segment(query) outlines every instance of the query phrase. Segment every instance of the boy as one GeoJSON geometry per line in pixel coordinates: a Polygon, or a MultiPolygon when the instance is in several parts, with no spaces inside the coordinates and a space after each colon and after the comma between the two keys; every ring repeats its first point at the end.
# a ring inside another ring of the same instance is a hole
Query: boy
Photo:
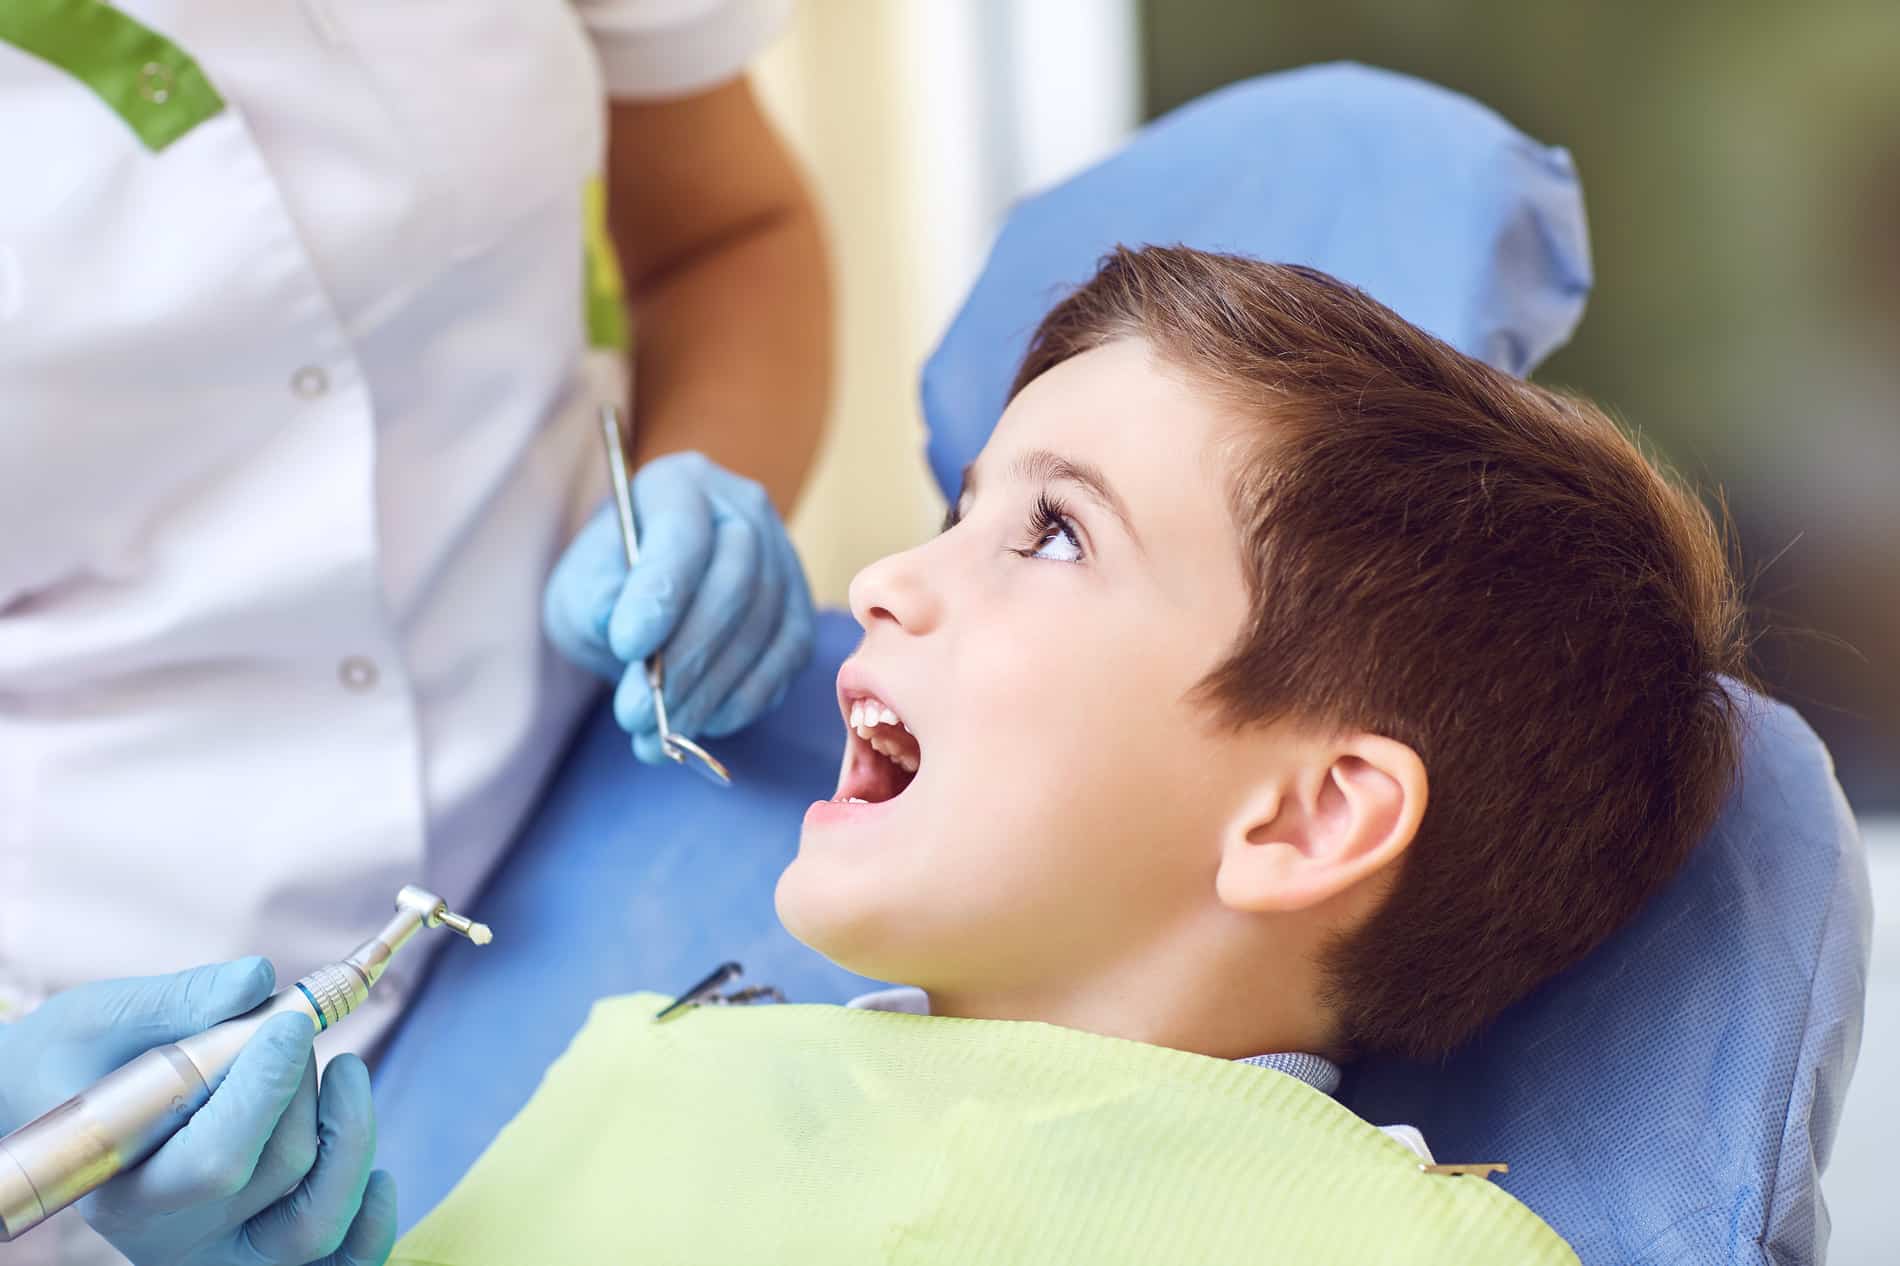
{"type": "Polygon", "coordinates": [[[652,1026],[650,1002],[605,1004],[524,1113],[398,1254],[398,1261],[604,1260],[645,1244],[652,1260],[1163,1261],[1255,1260],[1562,1261],[1562,1243],[1494,1186],[1418,1173],[1416,1159],[1327,1100],[1337,1061],[1370,1052],[1442,1055],[1623,924],[1678,867],[1715,817],[1739,747],[1725,679],[1743,671],[1739,605],[1715,525],[1591,407],[1494,373],[1321,273],[1178,248],[1119,251],[1042,322],[1006,410],[938,538],[861,572],[850,599],[866,638],[838,677],[849,737],[836,795],[811,807],[776,904],[792,933],[854,972],[914,984],[909,1017],[802,1007],[700,1013],[652,1026]]]}

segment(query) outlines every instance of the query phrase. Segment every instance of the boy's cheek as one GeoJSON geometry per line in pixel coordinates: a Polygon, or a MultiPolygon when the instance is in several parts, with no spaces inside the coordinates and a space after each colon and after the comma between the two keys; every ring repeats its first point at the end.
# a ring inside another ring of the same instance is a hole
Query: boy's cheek
{"type": "Polygon", "coordinates": [[[968,743],[971,731],[986,732],[991,742],[1009,731],[1037,739],[1075,732],[1100,734],[1098,727],[1113,722],[1118,728],[1140,714],[1150,687],[1148,665],[1134,648],[1139,642],[1125,641],[1113,628],[1077,620],[1071,611],[1030,625],[996,629],[997,636],[957,657],[954,679],[946,682],[949,713],[959,721],[956,740],[968,743]]]}

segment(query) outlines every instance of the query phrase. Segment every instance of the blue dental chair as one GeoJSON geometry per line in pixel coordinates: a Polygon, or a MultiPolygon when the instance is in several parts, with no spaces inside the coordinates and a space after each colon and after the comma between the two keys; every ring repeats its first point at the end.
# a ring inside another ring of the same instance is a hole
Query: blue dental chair
{"type": "MultiPolygon", "coordinates": [[[[1342,1098],[1369,1121],[1417,1124],[1442,1161],[1509,1161],[1502,1184],[1550,1222],[1591,1266],[1821,1262],[1828,1224],[1819,1184],[1858,1047],[1872,921],[1864,854],[1824,748],[1792,710],[1751,695],[1743,775],[1719,823],[1683,873],[1634,923],[1441,1066],[1372,1060],[1352,1070],[1342,1098]]],[[[1348,64],[1268,76],[1220,91],[1151,125],[1114,158],[1017,208],[922,379],[932,471],[949,494],[999,415],[1015,365],[1041,313],[1115,242],[1174,242],[1314,265],[1357,285],[1470,354],[1522,375],[1564,341],[1579,320],[1591,280],[1579,188],[1567,154],[1537,145],[1470,100],[1417,81],[1348,64]]],[[[397,1175],[406,1225],[433,1207],[531,1093],[600,996],[642,988],[677,991],[729,958],[797,1001],[840,1001],[871,987],[796,943],[776,923],[771,892],[795,850],[803,806],[831,793],[841,741],[832,678],[858,636],[848,614],[824,613],[814,661],[777,711],[718,749],[736,774],[732,790],[635,763],[605,704],[581,732],[533,821],[473,908],[501,934],[489,952],[444,954],[376,1068],[382,1162],[397,1175]]]]}

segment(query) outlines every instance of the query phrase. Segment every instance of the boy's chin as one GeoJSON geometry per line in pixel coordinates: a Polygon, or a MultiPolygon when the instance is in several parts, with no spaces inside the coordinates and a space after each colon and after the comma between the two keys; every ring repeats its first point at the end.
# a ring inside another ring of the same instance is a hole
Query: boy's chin
{"type": "Polygon", "coordinates": [[[790,934],[804,945],[847,967],[839,958],[839,953],[848,953],[857,937],[850,936],[847,931],[862,918],[854,916],[850,897],[819,872],[832,868],[817,865],[803,851],[781,874],[774,893],[774,903],[779,920],[790,934]]]}
{"type": "Polygon", "coordinates": [[[781,875],[775,891],[775,907],[782,925],[797,940],[847,970],[872,979],[904,982],[896,930],[904,921],[899,912],[875,899],[879,894],[874,883],[866,891],[832,867],[812,864],[812,860],[801,855],[781,875]]]}

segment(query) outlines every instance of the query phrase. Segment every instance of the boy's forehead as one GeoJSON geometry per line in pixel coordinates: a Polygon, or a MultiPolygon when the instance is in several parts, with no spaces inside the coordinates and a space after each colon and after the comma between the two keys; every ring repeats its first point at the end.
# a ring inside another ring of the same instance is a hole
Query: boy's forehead
{"type": "Polygon", "coordinates": [[[1155,501],[1173,500],[1182,489],[1199,490],[1215,482],[1206,456],[1213,440],[1229,426],[1214,404],[1182,375],[1155,357],[1144,341],[1123,338],[1061,362],[1026,385],[1008,407],[976,465],[984,479],[1003,480],[1020,454],[1040,450],[1099,469],[1129,502],[1152,508],[1155,501]]]}

